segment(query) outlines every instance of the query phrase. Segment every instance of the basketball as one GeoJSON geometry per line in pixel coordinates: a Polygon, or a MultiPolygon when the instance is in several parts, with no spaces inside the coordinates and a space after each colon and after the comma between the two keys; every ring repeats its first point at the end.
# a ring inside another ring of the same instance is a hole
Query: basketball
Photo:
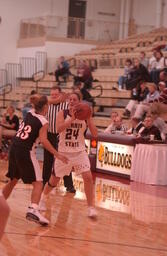
{"type": "Polygon", "coordinates": [[[75,116],[76,118],[80,120],[85,120],[89,118],[90,118],[92,112],[90,106],[86,103],[80,103],[76,106],[75,107],[75,111],[76,109],[75,116]]]}

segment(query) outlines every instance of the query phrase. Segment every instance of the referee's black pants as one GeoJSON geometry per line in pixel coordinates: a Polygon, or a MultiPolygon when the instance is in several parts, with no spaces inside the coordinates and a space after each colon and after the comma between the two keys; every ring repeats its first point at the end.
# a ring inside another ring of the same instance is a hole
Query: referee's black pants
{"type": "MultiPolygon", "coordinates": [[[[54,156],[50,152],[45,149],[44,150],[44,154],[43,171],[43,182],[44,184],[48,182],[50,178],[52,170],[52,169],[54,162],[54,156]]],[[[58,136],[56,134],[48,132],[47,136],[49,141],[56,150],[58,149],[58,136]]],[[[64,186],[67,188],[73,188],[73,184],[72,175],[71,172],[69,176],[64,176],[64,186]]]]}

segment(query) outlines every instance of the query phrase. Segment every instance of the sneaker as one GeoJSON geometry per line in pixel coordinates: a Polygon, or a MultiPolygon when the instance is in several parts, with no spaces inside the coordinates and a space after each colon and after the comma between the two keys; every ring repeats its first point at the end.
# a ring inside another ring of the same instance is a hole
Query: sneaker
{"type": "Polygon", "coordinates": [[[67,186],[66,190],[67,192],[72,193],[76,193],[76,191],[74,187],[70,187],[68,188],[67,186]]]}
{"type": "Polygon", "coordinates": [[[88,207],[88,217],[92,218],[96,218],[97,216],[97,212],[95,208],[93,207],[88,207]]]}
{"type": "Polygon", "coordinates": [[[31,207],[28,207],[28,210],[26,214],[26,219],[31,220],[29,221],[33,221],[37,223],[38,223],[43,226],[47,226],[49,223],[49,222],[45,217],[40,214],[38,210],[31,207]]]}

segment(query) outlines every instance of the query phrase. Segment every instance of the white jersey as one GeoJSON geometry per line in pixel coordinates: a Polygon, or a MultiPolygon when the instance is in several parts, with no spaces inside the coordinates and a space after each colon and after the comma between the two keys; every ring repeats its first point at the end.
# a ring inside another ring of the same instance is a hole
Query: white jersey
{"type": "MultiPolygon", "coordinates": [[[[59,138],[58,151],[61,152],[78,152],[85,151],[85,139],[84,135],[87,127],[85,120],[81,120],[75,119],[71,124],[71,125],[59,134],[59,138]]],[[[68,115],[64,118],[67,120],[70,118],[69,114],[66,114],[68,115]]]]}

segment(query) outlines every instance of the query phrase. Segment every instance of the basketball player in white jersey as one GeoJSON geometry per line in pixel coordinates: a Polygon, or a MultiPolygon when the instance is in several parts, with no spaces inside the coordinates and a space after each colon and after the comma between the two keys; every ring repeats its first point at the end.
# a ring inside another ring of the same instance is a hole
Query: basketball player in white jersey
{"type": "Polygon", "coordinates": [[[84,135],[87,128],[88,127],[93,137],[97,137],[97,129],[93,122],[92,117],[86,120],[79,120],[75,118],[75,106],[80,102],[80,96],[76,93],[72,93],[69,97],[69,109],[58,112],[56,123],[57,131],[59,134],[59,139],[58,152],[62,153],[65,156],[69,159],[68,165],[62,164],[57,158],[55,161],[54,168],[53,172],[49,181],[45,186],[40,204],[41,210],[45,210],[45,203],[46,197],[52,189],[52,188],[56,186],[61,177],[69,174],[73,168],[76,174],[81,174],[84,181],[84,187],[88,205],[88,217],[96,217],[97,214],[94,205],[93,186],[92,175],[90,169],[90,164],[88,156],[85,149],[85,140],[84,135]]]}
{"type": "Polygon", "coordinates": [[[42,96],[35,94],[37,95],[31,96],[31,101],[34,105],[34,109],[27,113],[25,120],[21,123],[19,129],[16,134],[12,142],[9,157],[9,164],[7,176],[10,180],[3,189],[3,194],[6,200],[9,197],[14,187],[17,183],[20,178],[22,179],[25,184],[32,184],[33,188],[31,196],[31,203],[28,208],[26,216],[27,219],[38,223],[42,225],[48,225],[49,221],[39,213],[38,208],[38,204],[40,200],[41,195],[43,186],[42,172],[39,165],[36,155],[35,150],[36,144],[40,141],[47,150],[51,152],[54,156],[62,162],[67,164],[68,159],[60,154],[55,150],[47,139],[47,135],[48,123],[45,117],[48,109],[48,101],[46,96],[42,96]]]}
{"type": "Polygon", "coordinates": [[[9,207],[1,191],[0,192],[0,241],[3,235],[6,224],[8,219],[9,213],[10,212],[9,207]]]}

